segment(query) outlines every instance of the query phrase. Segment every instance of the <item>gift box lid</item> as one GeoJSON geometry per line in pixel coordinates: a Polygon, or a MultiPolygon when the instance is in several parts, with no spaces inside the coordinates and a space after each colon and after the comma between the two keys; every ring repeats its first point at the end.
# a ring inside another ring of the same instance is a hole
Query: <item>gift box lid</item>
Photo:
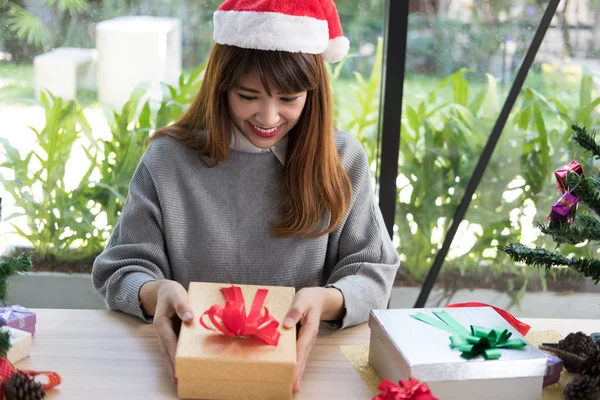
{"type": "Polygon", "coordinates": [[[30,326],[35,325],[36,321],[36,316],[35,312],[29,310],[21,306],[17,305],[12,306],[0,308],[0,325],[5,325],[21,329],[30,326]]]}
{"type": "MultiPolygon", "coordinates": [[[[175,365],[176,376],[191,374],[203,379],[224,380],[245,380],[270,382],[293,381],[296,359],[296,329],[284,329],[281,325],[278,329],[281,335],[276,346],[266,344],[254,338],[230,338],[221,333],[206,329],[200,325],[199,320],[202,314],[214,304],[224,305],[225,301],[219,288],[230,286],[227,284],[192,282],[189,288],[189,303],[194,313],[194,320],[188,324],[182,324],[177,347],[175,365]]],[[[291,306],[295,292],[294,287],[281,287],[246,285],[238,285],[242,290],[248,313],[258,288],[269,289],[264,304],[275,319],[281,323],[285,315],[291,306]]]]}
{"type": "Polygon", "coordinates": [[[472,379],[493,379],[523,377],[543,377],[546,369],[546,357],[544,353],[529,343],[522,349],[500,349],[501,357],[495,360],[487,360],[480,356],[467,360],[461,356],[461,351],[450,347],[450,333],[413,318],[410,316],[422,312],[433,316],[432,311],[445,311],[468,330],[473,325],[488,328],[497,328],[508,329],[512,334],[510,339],[526,339],[491,307],[461,308],[401,309],[373,310],[370,315],[369,322],[372,337],[379,341],[402,376],[416,376],[420,380],[427,382],[472,379]]]}

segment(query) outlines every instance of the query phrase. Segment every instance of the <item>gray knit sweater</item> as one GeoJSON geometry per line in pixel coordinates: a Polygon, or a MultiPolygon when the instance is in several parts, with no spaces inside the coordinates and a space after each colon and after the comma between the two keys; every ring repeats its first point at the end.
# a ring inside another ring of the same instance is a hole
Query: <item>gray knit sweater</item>
{"type": "Polygon", "coordinates": [[[168,279],[177,281],[187,288],[191,281],[282,286],[292,286],[297,289],[314,286],[334,287],[342,291],[346,313],[336,326],[342,328],[365,322],[371,309],[386,308],[399,262],[399,257],[387,233],[378,207],[374,198],[366,155],[360,143],[348,133],[336,132],[335,139],[343,165],[349,176],[353,189],[351,206],[341,225],[330,234],[317,238],[275,238],[269,228],[278,215],[279,205],[286,191],[283,164],[273,152],[231,151],[229,160],[213,168],[203,167],[196,154],[175,139],[163,136],[152,142],[143,156],[131,181],[129,194],[121,216],[103,253],[97,257],[93,267],[93,285],[104,298],[109,309],[123,311],[146,320],[140,307],[138,295],[141,285],[150,280],[168,279]]]}

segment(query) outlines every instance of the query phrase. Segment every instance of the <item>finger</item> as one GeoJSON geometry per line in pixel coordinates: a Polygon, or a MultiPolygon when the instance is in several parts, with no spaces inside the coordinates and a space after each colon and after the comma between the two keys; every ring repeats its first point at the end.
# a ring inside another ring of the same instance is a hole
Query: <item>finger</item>
{"type": "Polygon", "coordinates": [[[160,316],[155,316],[154,323],[158,331],[159,337],[166,349],[169,358],[173,364],[175,359],[175,354],[177,342],[177,338],[173,330],[172,321],[168,317],[160,316]]]}
{"type": "Polygon", "coordinates": [[[300,386],[300,382],[302,378],[310,352],[316,340],[318,334],[319,322],[318,316],[311,316],[306,317],[306,320],[300,329],[297,344],[297,359],[296,372],[294,384],[294,391],[298,391],[300,386]]]}
{"type": "Polygon", "coordinates": [[[286,314],[283,321],[283,326],[286,328],[290,328],[296,325],[306,313],[308,309],[308,302],[305,301],[302,296],[297,294],[294,299],[292,305],[289,310],[286,314]]]}
{"type": "Polygon", "coordinates": [[[291,328],[295,326],[301,318],[302,316],[302,311],[297,308],[293,308],[288,311],[283,321],[283,326],[286,328],[291,328]]]}
{"type": "Polygon", "coordinates": [[[176,290],[172,292],[169,300],[175,310],[176,315],[184,322],[190,322],[194,317],[193,312],[191,308],[188,303],[188,295],[186,291],[183,287],[179,285],[176,290]]]}
{"type": "Polygon", "coordinates": [[[194,317],[193,312],[191,308],[187,303],[187,297],[184,302],[177,303],[175,306],[176,313],[179,318],[184,322],[188,322],[192,321],[194,317]]]}
{"type": "Polygon", "coordinates": [[[170,379],[172,383],[176,383],[174,373],[174,366],[162,341],[159,338],[159,345],[161,357],[163,360],[165,366],[169,375],[170,379]]]}

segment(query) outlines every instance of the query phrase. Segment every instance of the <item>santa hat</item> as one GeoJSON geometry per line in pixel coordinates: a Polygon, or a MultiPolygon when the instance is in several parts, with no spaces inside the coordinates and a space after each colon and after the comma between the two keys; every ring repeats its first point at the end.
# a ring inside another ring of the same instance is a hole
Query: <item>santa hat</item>
{"type": "Polygon", "coordinates": [[[217,43],[250,49],[269,50],[275,50],[315,54],[322,54],[324,60],[330,62],[338,62],[347,55],[349,48],[349,40],[344,36],[338,13],[333,0],[225,0],[214,14],[214,39],[217,43]]]}

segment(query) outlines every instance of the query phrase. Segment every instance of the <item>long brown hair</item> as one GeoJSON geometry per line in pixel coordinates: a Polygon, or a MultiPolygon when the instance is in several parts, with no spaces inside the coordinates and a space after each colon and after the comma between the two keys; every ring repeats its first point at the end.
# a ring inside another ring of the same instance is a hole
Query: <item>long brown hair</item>
{"type": "Polygon", "coordinates": [[[319,236],[332,232],[342,221],[350,205],[352,193],[350,181],[341,163],[334,140],[334,128],[329,77],[321,56],[308,54],[244,49],[236,47],[216,44],[211,53],[200,90],[190,107],[177,122],[154,133],[151,140],[159,136],[172,136],[199,153],[200,159],[207,167],[214,167],[228,158],[232,127],[227,98],[228,91],[234,87],[242,77],[251,72],[257,73],[268,95],[272,95],[270,85],[284,93],[308,92],[305,106],[297,125],[288,133],[289,137],[285,168],[288,192],[281,206],[280,222],[273,225],[273,229],[279,237],[290,237],[294,235],[319,236]],[[203,130],[209,134],[202,135],[203,130]]]}

